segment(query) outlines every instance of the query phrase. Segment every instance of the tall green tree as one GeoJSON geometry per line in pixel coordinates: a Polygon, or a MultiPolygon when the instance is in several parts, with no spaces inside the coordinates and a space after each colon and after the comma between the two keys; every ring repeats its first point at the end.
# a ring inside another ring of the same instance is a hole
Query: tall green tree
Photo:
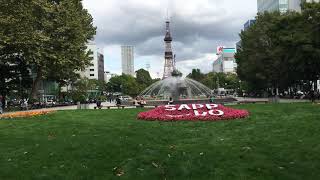
{"type": "Polygon", "coordinates": [[[240,35],[242,42],[242,49],[237,52],[236,57],[238,65],[237,71],[240,78],[256,88],[264,89],[268,88],[285,89],[304,82],[310,85],[313,81],[316,89],[316,82],[320,77],[320,19],[320,3],[303,3],[302,13],[295,12],[279,13],[280,12],[270,13],[266,12],[257,16],[257,20],[255,24],[247,30],[242,32],[240,35]]]}
{"type": "Polygon", "coordinates": [[[236,57],[238,65],[237,72],[241,80],[246,81],[260,89],[265,89],[268,87],[276,89],[286,87],[292,83],[295,76],[291,76],[293,71],[292,66],[294,57],[293,54],[296,54],[295,47],[292,45],[295,39],[295,35],[293,29],[296,29],[296,24],[299,20],[298,19],[299,13],[290,12],[286,14],[281,14],[278,12],[270,13],[266,12],[257,16],[255,24],[247,30],[242,32],[240,35],[242,42],[242,49],[236,53],[236,57]]]}
{"type": "Polygon", "coordinates": [[[66,72],[72,73],[76,70],[84,69],[90,63],[89,52],[86,51],[86,43],[96,34],[96,29],[93,25],[91,15],[83,8],[81,0],[31,0],[27,1],[24,0],[6,1],[0,4],[0,50],[0,58],[5,59],[11,56],[21,55],[26,63],[33,66],[37,75],[33,84],[31,96],[36,97],[40,81],[55,73],[56,80],[60,80],[59,74],[66,72]]]}
{"type": "Polygon", "coordinates": [[[140,85],[140,89],[142,90],[149,86],[153,83],[153,81],[151,77],[149,72],[143,69],[138,69],[140,70],[136,71],[136,82],[140,85]]]}
{"type": "Polygon", "coordinates": [[[205,76],[201,71],[200,69],[192,69],[192,72],[186,76],[189,78],[200,82],[201,81],[203,80],[205,76]]]}
{"type": "Polygon", "coordinates": [[[304,80],[308,80],[314,82],[314,89],[317,89],[317,82],[320,78],[320,70],[319,72],[320,66],[320,3],[304,3],[302,9],[301,22],[304,22],[299,24],[299,31],[303,31],[303,40],[300,44],[302,45],[297,51],[304,56],[297,60],[297,64],[299,68],[300,73],[304,79],[304,80]],[[300,60],[304,59],[304,61],[300,60]]]}
{"type": "Polygon", "coordinates": [[[133,97],[137,96],[140,92],[141,91],[139,85],[134,77],[131,77],[133,76],[122,74],[124,75],[112,77],[108,83],[107,86],[107,90],[110,92],[120,92],[125,95],[129,95],[133,97]]]}

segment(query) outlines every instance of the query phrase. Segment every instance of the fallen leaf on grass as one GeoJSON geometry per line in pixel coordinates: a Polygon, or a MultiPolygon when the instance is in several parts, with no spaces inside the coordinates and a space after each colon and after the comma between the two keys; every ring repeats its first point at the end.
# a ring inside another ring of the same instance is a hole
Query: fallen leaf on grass
{"type": "Polygon", "coordinates": [[[152,165],[157,168],[160,166],[154,162],[152,162],[152,165]]]}
{"type": "Polygon", "coordinates": [[[144,169],[140,168],[137,169],[140,171],[144,171],[144,169]]]}
{"type": "Polygon", "coordinates": [[[113,170],[114,175],[119,176],[119,177],[125,174],[123,169],[118,167],[114,167],[113,170]]]}

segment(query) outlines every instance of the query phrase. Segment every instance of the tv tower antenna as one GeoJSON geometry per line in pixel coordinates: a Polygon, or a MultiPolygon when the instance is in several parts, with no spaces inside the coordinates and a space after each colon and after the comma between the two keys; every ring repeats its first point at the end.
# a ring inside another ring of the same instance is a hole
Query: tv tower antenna
{"type": "Polygon", "coordinates": [[[163,79],[170,77],[171,77],[172,73],[174,70],[175,69],[173,53],[172,48],[172,40],[173,40],[171,35],[170,26],[170,22],[168,19],[166,22],[166,34],[164,39],[165,45],[165,57],[164,55],[165,60],[164,71],[163,75],[163,79]]]}

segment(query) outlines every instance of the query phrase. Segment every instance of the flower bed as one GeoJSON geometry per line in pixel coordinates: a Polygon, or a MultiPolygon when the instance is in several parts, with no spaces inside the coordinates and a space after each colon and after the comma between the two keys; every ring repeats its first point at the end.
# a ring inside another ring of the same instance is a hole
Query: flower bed
{"type": "Polygon", "coordinates": [[[41,115],[43,115],[55,112],[56,111],[50,110],[40,110],[36,111],[28,111],[18,112],[8,113],[0,115],[0,118],[14,118],[27,117],[31,117],[41,115]]]}
{"type": "Polygon", "coordinates": [[[142,120],[157,121],[209,121],[228,120],[244,118],[249,116],[249,112],[245,110],[239,110],[223,106],[224,105],[210,104],[182,104],[180,105],[171,105],[161,106],[147,112],[143,112],[138,114],[138,119],[142,120]]]}

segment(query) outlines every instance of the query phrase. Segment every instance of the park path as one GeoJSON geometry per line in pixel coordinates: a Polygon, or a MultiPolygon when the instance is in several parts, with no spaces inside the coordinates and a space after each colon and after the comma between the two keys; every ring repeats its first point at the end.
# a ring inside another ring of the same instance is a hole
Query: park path
{"type": "MultiPolygon", "coordinates": [[[[58,111],[63,110],[75,110],[77,109],[77,105],[74,105],[70,106],[57,107],[47,108],[31,110],[27,110],[31,112],[33,111],[46,110],[54,110],[58,111]]],[[[291,99],[280,99],[280,103],[297,103],[310,102],[309,100],[291,99]]],[[[237,97],[236,99],[239,101],[268,101],[268,98],[249,98],[237,97]]],[[[115,104],[116,103],[102,102],[102,106],[114,106],[115,104]]],[[[89,104],[89,109],[95,109],[93,108],[97,105],[95,104],[89,104]]],[[[16,112],[21,112],[19,111],[18,111],[16,112]]],[[[4,114],[6,113],[5,111],[4,114]]],[[[8,113],[10,113],[9,111],[8,113]]]]}
{"type": "MultiPolygon", "coordinates": [[[[280,99],[280,103],[301,103],[310,102],[310,100],[304,99],[280,99]]],[[[237,97],[236,99],[239,101],[267,101],[270,99],[266,98],[251,98],[237,97]]]]}
{"type": "MultiPolygon", "coordinates": [[[[28,110],[28,112],[38,111],[41,110],[39,111],[43,110],[45,111],[48,110],[53,110],[57,111],[64,110],[75,110],[77,109],[77,105],[71,105],[73,106],[68,106],[56,107],[48,108],[36,109],[28,110]]],[[[111,106],[115,105],[115,103],[103,102],[102,105],[105,106],[111,106]]],[[[93,108],[97,105],[95,104],[89,104],[89,109],[95,109],[93,108]]],[[[4,112],[3,114],[9,113],[13,113],[11,112],[4,112]]],[[[27,112],[25,111],[14,111],[17,112],[27,112]]]]}

